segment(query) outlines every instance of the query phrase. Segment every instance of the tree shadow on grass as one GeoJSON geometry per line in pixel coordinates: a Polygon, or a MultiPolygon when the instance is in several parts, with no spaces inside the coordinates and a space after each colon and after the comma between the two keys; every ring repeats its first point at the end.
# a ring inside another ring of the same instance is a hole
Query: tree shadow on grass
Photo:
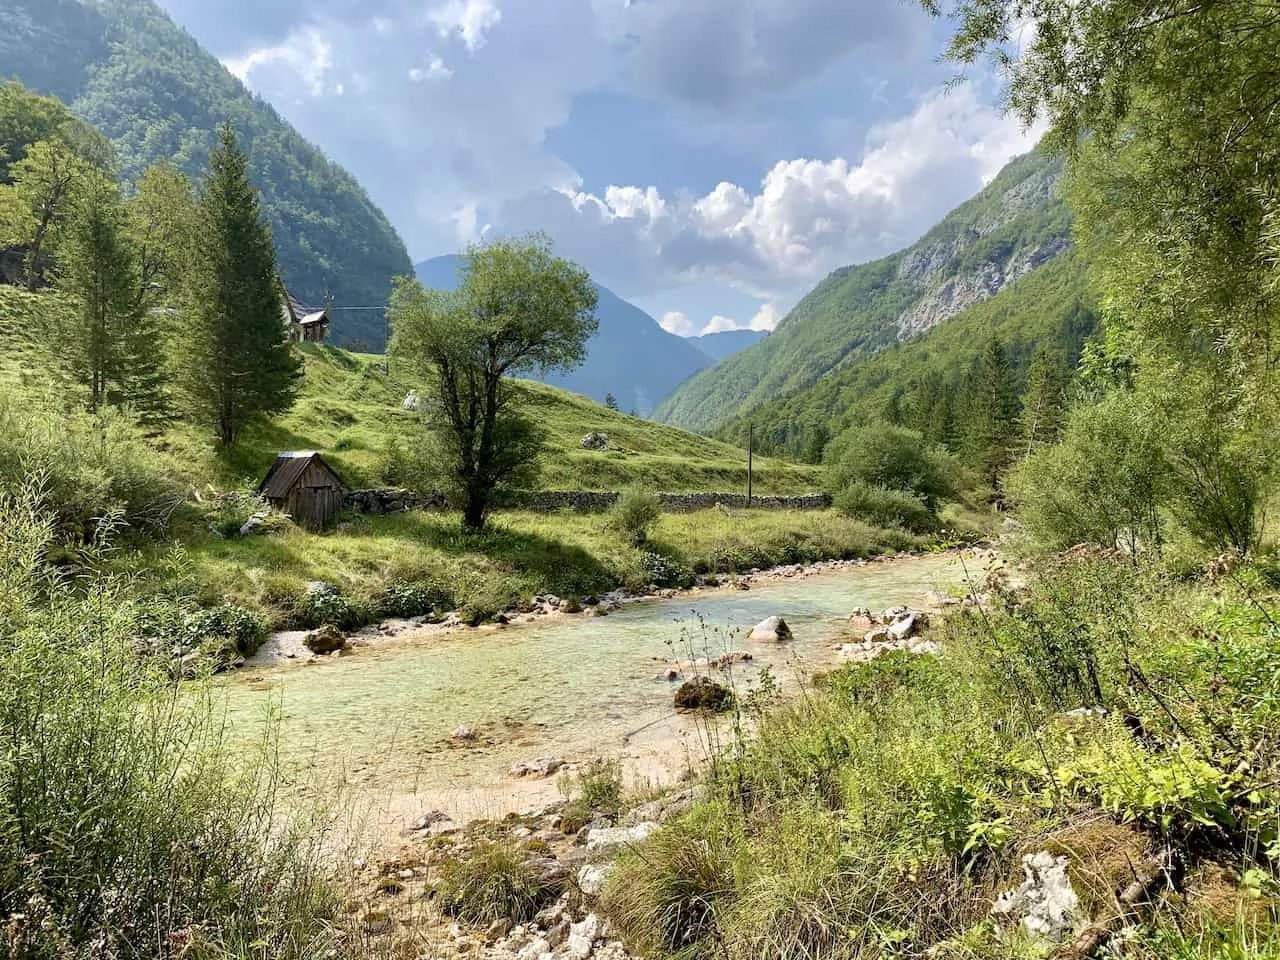
{"type": "Polygon", "coordinates": [[[424,513],[417,516],[415,526],[431,546],[452,557],[482,556],[495,565],[519,576],[526,582],[537,584],[539,589],[563,595],[592,593],[609,589],[616,584],[616,575],[596,556],[581,547],[531,531],[515,529],[500,518],[492,518],[484,531],[477,533],[464,529],[456,513],[424,513]]]}

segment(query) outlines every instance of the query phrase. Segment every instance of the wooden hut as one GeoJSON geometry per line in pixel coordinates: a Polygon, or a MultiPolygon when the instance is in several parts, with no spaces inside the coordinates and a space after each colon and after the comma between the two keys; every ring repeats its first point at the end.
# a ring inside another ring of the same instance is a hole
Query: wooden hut
{"type": "Polygon", "coordinates": [[[342,507],[346,489],[340,477],[318,452],[310,451],[292,451],[280,453],[258,488],[258,494],[266,498],[272,505],[293,517],[296,522],[309,529],[322,530],[333,525],[342,507]]]}
{"type": "Polygon", "coordinates": [[[282,318],[291,340],[322,343],[326,339],[330,323],[328,301],[323,309],[318,310],[304,306],[292,296],[281,281],[282,301],[282,318]]]}

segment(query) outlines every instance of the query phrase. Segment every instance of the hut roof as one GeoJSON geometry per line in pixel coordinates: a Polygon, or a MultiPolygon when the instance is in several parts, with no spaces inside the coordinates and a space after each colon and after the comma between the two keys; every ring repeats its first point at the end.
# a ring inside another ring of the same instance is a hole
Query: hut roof
{"type": "Polygon", "coordinates": [[[335,480],[339,486],[345,486],[337,473],[317,451],[286,451],[279,454],[258,488],[257,493],[274,499],[287,497],[290,491],[306,471],[309,465],[316,463],[322,466],[335,480]]]}
{"type": "Polygon", "coordinates": [[[281,281],[281,287],[283,294],[281,308],[282,318],[286,324],[293,324],[310,325],[316,323],[328,321],[328,312],[327,307],[319,310],[305,306],[292,295],[281,281]]]}

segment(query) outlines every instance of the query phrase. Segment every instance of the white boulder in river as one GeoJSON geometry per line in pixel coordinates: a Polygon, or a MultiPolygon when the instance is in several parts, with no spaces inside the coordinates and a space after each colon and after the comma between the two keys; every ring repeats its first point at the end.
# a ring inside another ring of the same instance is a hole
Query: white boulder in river
{"type": "Polygon", "coordinates": [[[754,627],[747,639],[754,641],[784,641],[792,639],[792,632],[784,620],[778,616],[771,616],[754,627]]]}

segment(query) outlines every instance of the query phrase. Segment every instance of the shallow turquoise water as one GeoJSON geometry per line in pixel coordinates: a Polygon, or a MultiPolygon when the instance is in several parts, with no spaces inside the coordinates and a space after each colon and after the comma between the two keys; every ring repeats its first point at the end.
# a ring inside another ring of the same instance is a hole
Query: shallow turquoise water
{"type": "Polygon", "coordinates": [[[432,805],[463,815],[500,812],[487,808],[555,794],[553,786],[511,781],[506,772],[513,762],[549,754],[573,760],[595,755],[624,757],[634,779],[668,780],[701,750],[705,727],[673,713],[673,685],[663,677],[668,661],[745,648],[756,658],[751,665],[734,667],[733,682],[742,689],[765,663],[782,679],[794,679],[833,661],[833,645],[853,608],[918,603],[925,592],[959,585],[965,577],[955,554],[878,563],[818,575],[760,582],[747,591],[720,589],[631,604],[605,618],[562,616],[508,628],[399,639],[334,660],[250,671],[229,678],[226,685],[233,728],[249,737],[270,705],[280,710],[280,755],[296,789],[307,790],[315,778],[340,780],[358,793],[383,796],[397,810],[432,805]],[[775,613],[786,618],[796,638],[788,644],[747,643],[745,636],[754,624],[775,613]],[[462,723],[472,727],[489,742],[465,748],[449,742],[449,732],[462,723]]]}

